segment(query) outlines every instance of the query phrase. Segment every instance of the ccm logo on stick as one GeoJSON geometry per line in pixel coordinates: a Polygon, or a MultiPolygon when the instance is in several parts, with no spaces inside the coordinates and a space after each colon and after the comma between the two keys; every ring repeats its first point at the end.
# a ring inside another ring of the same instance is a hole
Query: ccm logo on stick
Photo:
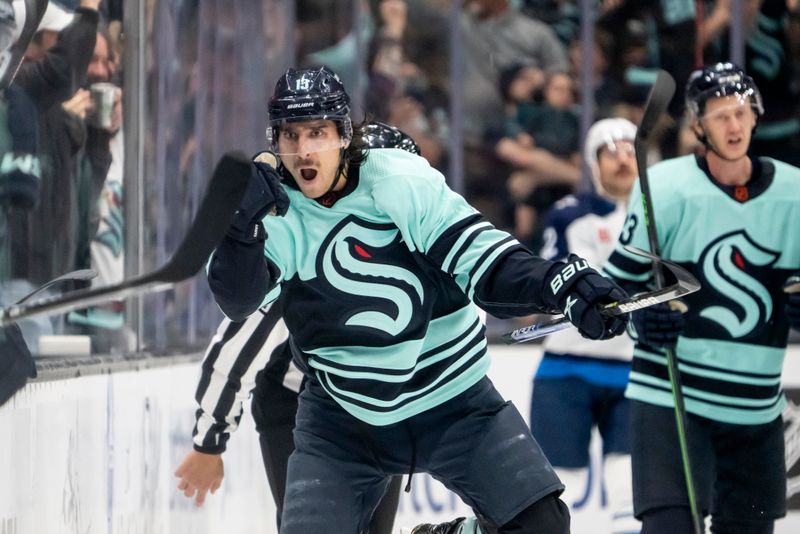
{"type": "Polygon", "coordinates": [[[551,289],[554,295],[559,291],[564,284],[578,272],[589,268],[589,263],[585,260],[579,260],[564,267],[561,272],[552,279],[550,283],[551,289]]]}

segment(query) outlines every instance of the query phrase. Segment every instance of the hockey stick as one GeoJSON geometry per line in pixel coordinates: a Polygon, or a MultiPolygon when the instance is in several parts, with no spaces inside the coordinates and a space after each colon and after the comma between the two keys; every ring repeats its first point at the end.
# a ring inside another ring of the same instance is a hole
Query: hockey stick
{"type": "Polygon", "coordinates": [[[96,277],[98,273],[91,269],[81,269],[66,273],[45,283],[15,302],[15,304],[20,304],[28,300],[39,293],[49,288],[62,282],[71,281],[83,281],[90,280],[96,277]]]}
{"type": "Polygon", "coordinates": [[[108,286],[71,292],[64,295],[40,299],[27,304],[17,304],[0,309],[0,326],[35,316],[62,313],[108,301],[148,292],[164,291],[176,283],[190,278],[202,268],[228,228],[244,193],[250,174],[250,161],[240,152],[231,152],[223,156],[216,167],[204,197],[186,236],[172,257],[164,266],[151,272],[108,286]]]}
{"type": "MultiPolygon", "coordinates": [[[[645,219],[645,224],[651,253],[656,256],[661,255],[654,215],[652,197],[649,185],[647,159],[649,137],[661,115],[665,112],[675,92],[675,81],[666,71],[660,70],[656,81],[650,92],[643,116],[634,141],[635,154],[638,168],[642,203],[645,219]]],[[[674,349],[666,349],[668,373],[674,401],[675,420],[694,532],[700,534],[704,532],[702,516],[698,505],[686,435],[687,418],[680,376],[674,349]]],[[[656,290],[664,286],[664,275],[661,268],[662,262],[654,261],[652,266],[656,290]]]]}
{"type": "MultiPolygon", "coordinates": [[[[700,287],[698,280],[688,271],[676,264],[661,259],[647,252],[635,247],[625,246],[629,252],[649,258],[653,261],[661,263],[674,275],[677,281],[674,285],[650,292],[638,294],[623,300],[601,306],[599,310],[601,314],[609,316],[621,315],[629,312],[672,300],[698,291],[700,287]]],[[[521,343],[542,337],[574,326],[565,316],[561,315],[551,321],[525,326],[507,333],[502,336],[503,341],[507,344],[521,343]]]]}

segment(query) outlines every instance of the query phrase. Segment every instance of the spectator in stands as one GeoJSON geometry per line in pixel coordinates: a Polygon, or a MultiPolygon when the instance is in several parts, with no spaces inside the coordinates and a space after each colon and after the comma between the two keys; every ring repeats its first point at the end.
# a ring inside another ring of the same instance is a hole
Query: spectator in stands
{"type": "Polygon", "coordinates": [[[408,59],[406,52],[405,32],[408,25],[406,0],[381,0],[378,5],[378,17],[379,24],[372,42],[368,59],[370,74],[370,89],[367,93],[366,111],[377,119],[385,121],[406,132],[417,141],[423,156],[435,167],[442,168],[447,138],[446,130],[447,114],[443,97],[431,84],[420,68],[408,59]]]}
{"type": "MultiPolygon", "coordinates": [[[[651,84],[655,75],[655,69],[661,68],[669,72],[678,80],[686,80],[693,69],[695,61],[696,23],[695,2],[665,2],[658,0],[606,0],[601,3],[601,12],[597,22],[598,27],[614,36],[616,48],[612,56],[611,65],[623,65],[615,72],[619,84],[642,82],[651,84]]],[[[678,151],[678,135],[677,120],[683,115],[684,87],[679,83],[668,111],[673,120],[665,132],[660,144],[665,157],[673,157],[678,151]]]]}
{"type": "Polygon", "coordinates": [[[509,224],[498,199],[505,197],[505,170],[498,163],[494,151],[494,143],[485,138],[491,118],[503,116],[503,99],[500,93],[500,73],[514,65],[532,65],[544,71],[567,69],[566,51],[551,29],[544,24],[524,15],[511,6],[509,0],[469,0],[464,2],[464,11],[461,20],[461,30],[463,50],[463,121],[466,193],[473,205],[495,224],[509,224]]]}
{"type": "MultiPolygon", "coordinates": [[[[602,29],[596,28],[594,35],[594,43],[592,55],[592,82],[595,110],[595,116],[600,117],[614,116],[612,109],[623,97],[621,78],[617,78],[611,71],[612,58],[611,54],[614,46],[614,38],[602,29]]],[[[575,81],[582,80],[584,65],[582,53],[582,44],[579,36],[570,41],[569,50],[570,73],[575,81]]],[[[576,83],[575,90],[576,101],[580,101],[582,89],[581,85],[576,83]]]]}
{"type": "MultiPolygon", "coordinates": [[[[94,109],[84,118],[87,133],[86,144],[79,157],[78,176],[79,226],[76,268],[91,268],[99,274],[92,282],[93,287],[121,282],[124,272],[123,227],[123,176],[124,152],[122,129],[122,91],[117,87],[109,125],[98,122],[98,110],[94,109]]],[[[114,348],[124,348],[120,335],[124,321],[122,300],[70,313],[67,318],[70,324],[80,332],[92,335],[93,352],[108,352],[114,348]]],[[[114,79],[117,64],[107,31],[103,27],[98,31],[94,53],[87,72],[88,86],[98,83],[111,83],[114,79]]]]}
{"type": "Polygon", "coordinates": [[[83,84],[94,47],[97,29],[99,0],[81,0],[79,8],[72,15],[51,1],[40,26],[40,31],[29,46],[14,83],[28,95],[35,106],[40,139],[41,185],[38,206],[31,211],[12,206],[8,211],[8,225],[10,240],[10,277],[14,279],[14,290],[3,297],[6,302],[12,302],[41,284],[74,269],[77,238],[78,204],[74,181],[77,155],[85,140],[85,129],[79,116],[88,106],[88,99],[76,90],[83,84]]]}
{"type": "Polygon", "coordinates": [[[496,152],[499,158],[512,166],[515,170],[508,179],[508,188],[515,205],[515,231],[518,238],[538,251],[539,232],[537,225],[538,215],[544,212],[557,200],[573,191],[580,181],[580,160],[578,152],[579,122],[574,110],[573,81],[565,71],[555,71],[548,74],[543,89],[541,103],[521,105],[516,113],[521,131],[515,134],[511,132],[497,143],[496,152]]]}

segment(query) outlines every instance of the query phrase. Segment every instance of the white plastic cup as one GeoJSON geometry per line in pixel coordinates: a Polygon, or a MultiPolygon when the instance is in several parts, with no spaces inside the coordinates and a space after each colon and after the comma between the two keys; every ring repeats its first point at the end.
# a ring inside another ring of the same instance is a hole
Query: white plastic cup
{"type": "Polygon", "coordinates": [[[90,91],[94,109],[90,119],[91,124],[98,128],[109,130],[112,126],[113,116],[113,111],[117,87],[113,84],[105,82],[94,83],[90,87],[90,91]]]}

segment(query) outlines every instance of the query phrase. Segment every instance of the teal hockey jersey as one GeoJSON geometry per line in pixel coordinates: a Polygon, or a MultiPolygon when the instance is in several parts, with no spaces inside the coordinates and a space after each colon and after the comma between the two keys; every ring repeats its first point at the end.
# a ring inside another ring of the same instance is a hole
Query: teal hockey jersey
{"type": "MultiPolygon", "coordinates": [[[[264,303],[284,293],[282,313],[292,335],[295,358],[347,412],[372,425],[392,424],[443,403],[469,388],[484,376],[489,365],[483,326],[474,303],[477,284],[513,251],[525,251],[510,235],[493,227],[460,196],[448,188],[442,175],[421,158],[398,149],[370,150],[367,160],[348,177],[348,187],[356,185],[329,208],[293,189],[288,189],[291,205],[285,217],[266,217],[263,222],[268,236],[263,248],[275,282],[264,303]]],[[[543,308],[540,297],[543,275],[552,263],[526,254],[542,272],[526,267],[531,297],[519,309],[519,315],[543,308]]],[[[505,297],[495,292],[498,302],[505,297]]]]}
{"type": "MultiPolygon", "coordinates": [[[[687,156],[658,163],[649,169],[654,214],[662,256],[690,270],[703,284],[700,291],[687,297],[686,327],[675,348],[688,412],[714,420],[737,424],[758,424],[770,422],[780,415],[786,403],[779,383],[789,328],[784,315],[785,296],[780,288],[789,275],[800,269],[800,169],[767,158],[753,159],[753,179],[744,187],[722,186],[708,175],[704,159],[687,156]]],[[[651,263],[624,250],[624,244],[649,249],[640,189],[637,184],[631,196],[629,211],[618,245],[604,269],[630,291],[632,287],[651,285],[651,263]]],[[[627,397],[663,406],[673,406],[664,352],[639,344],[635,348],[627,397]]]]}

